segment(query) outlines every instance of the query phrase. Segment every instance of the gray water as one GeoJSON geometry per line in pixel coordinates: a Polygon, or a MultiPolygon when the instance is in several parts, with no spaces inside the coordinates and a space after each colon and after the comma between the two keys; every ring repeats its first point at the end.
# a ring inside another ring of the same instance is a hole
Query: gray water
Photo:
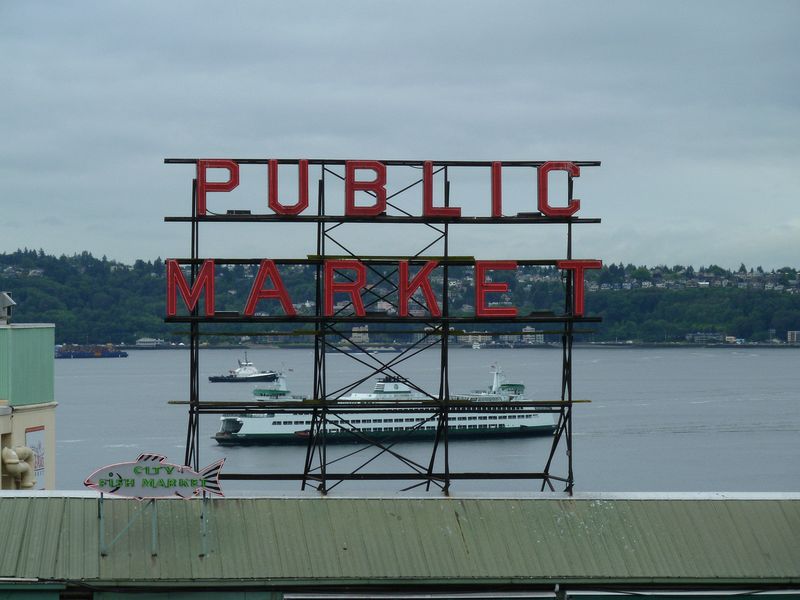
{"type": "MultiPolygon", "coordinates": [[[[800,349],[575,348],[573,366],[573,398],[592,400],[574,408],[574,473],[577,492],[707,491],[770,492],[800,491],[800,404],[798,400],[800,349]]],[[[165,454],[169,462],[182,463],[185,449],[187,408],[167,404],[170,400],[188,400],[188,351],[132,351],[127,359],[56,360],[57,438],[57,488],[64,490],[82,489],[83,478],[102,465],[133,460],[142,452],[165,454]]],[[[560,397],[561,352],[553,349],[451,349],[450,382],[452,393],[484,388],[490,383],[490,365],[500,364],[509,381],[526,383],[528,398],[547,400],[560,397]]],[[[550,445],[550,438],[460,441],[450,443],[451,471],[542,471],[550,445]]],[[[218,428],[219,416],[203,415],[200,424],[200,467],[226,456],[225,472],[302,472],[305,447],[220,447],[210,438],[218,428]]],[[[257,368],[285,370],[293,393],[311,394],[312,350],[253,349],[247,355],[257,368]]],[[[226,373],[243,354],[236,350],[201,350],[201,400],[250,399],[254,384],[209,384],[207,376],[226,373]]],[[[439,356],[431,350],[404,363],[398,370],[426,389],[437,390],[439,356]]],[[[298,482],[223,482],[226,495],[298,493],[298,482]]],[[[538,490],[538,481],[454,481],[452,491],[509,492],[538,490]]],[[[367,373],[347,356],[328,354],[329,391],[367,373]]],[[[342,483],[336,493],[395,492],[409,484],[398,482],[342,483]]],[[[430,443],[404,443],[402,453],[425,465],[430,458],[430,443]]],[[[371,466],[375,470],[407,471],[397,460],[382,455],[371,466]]],[[[364,451],[328,470],[350,470],[371,456],[364,451]]],[[[352,452],[356,446],[329,446],[330,457],[352,452]]],[[[562,444],[554,473],[564,474],[564,448],[562,444]]],[[[371,391],[371,379],[356,391],[371,391]]]]}

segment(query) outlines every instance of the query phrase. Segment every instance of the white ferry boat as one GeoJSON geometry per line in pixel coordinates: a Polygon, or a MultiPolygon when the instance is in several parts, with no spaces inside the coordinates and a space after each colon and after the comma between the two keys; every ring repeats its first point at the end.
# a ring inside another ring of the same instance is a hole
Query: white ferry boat
{"type": "MultiPolygon", "coordinates": [[[[416,439],[432,439],[438,425],[430,409],[402,408],[402,401],[427,400],[431,399],[409,387],[406,383],[390,377],[384,377],[376,382],[374,390],[369,393],[353,393],[338,400],[336,405],[342,409],[340,413],[333,407],[328,418],[326,442],[363,442],[362,438],[349,430],[356,428],[371,439],[381,441],[394,441],[416,439]],[[391,406],[380,410],[357,409],[353,406],[388,401],[391,406]]],[[[552,434],[556,426],[556,414],[535,412],[529,407],[511,406],[503,408],[502,403],[524,400],[524,384],[506,383],[502,371],[494,367],[492,384],[487,390],[451,395],[451,400],[459,405],[450,411],[448,422],[448,438],[453,439],[547,435],[552,434]],[[481,404],[501,404],[499,408],[488,409],[481,404]]],[[[306,443],[310,434],[311,420],[310,410],[295,413],[283,411],[271,413],[222,416],[219,430],[213,438],[221,445],[253,445],[306,443]]],[[[286,386],[285,378],[280,373],[273,387],[254,391],[257,398],[266,401],[300,405],[306,398],[291,395],[286,386]]]]}

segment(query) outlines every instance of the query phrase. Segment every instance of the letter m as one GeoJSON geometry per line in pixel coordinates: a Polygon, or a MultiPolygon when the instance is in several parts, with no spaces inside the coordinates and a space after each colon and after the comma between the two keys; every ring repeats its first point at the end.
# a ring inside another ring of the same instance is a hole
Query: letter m
{"type": "Polygon", "coordinates": [[[205,316],[213,316],[215,311],[214,296],[214,260],[205,260],[199,272],[191,289],[186,280],[180,266],[176,260],[167,260],[167,316],[172,317],[177,315],[177,293],[180,292],[186,306],[191,312],[197,305],[201,294],[205,291],[205,316]]]}

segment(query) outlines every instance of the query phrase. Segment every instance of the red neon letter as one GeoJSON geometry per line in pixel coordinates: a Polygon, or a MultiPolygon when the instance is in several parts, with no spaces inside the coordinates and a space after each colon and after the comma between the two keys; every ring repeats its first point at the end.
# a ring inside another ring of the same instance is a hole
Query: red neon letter
{"type": "Polygon", "coordinates": [[[238,164],[231,160],[213,159],[200,159],[197,163],[197,184],[196,211],[198,216],[204,216],[206,213],[206,192],[227,192],[236,188],[239,183],[239,169],[238,164]],[[214,168],[226,169],[230,175],[227,182],[207,182],[207,169],[214,168]]]}
{"type": "Polygon", "coordinates": [[[324,316],[333,316],[334,293],[344,293],[349,295],[357,316],[364,316],[365,312],[360,293],[366,282],[366,268],[363,263],[356,260],[329,260],[324,262],[324,316]],[[334,275],[337,270],[350,269],[356,272],[356,281],[342,282],[334,282],[334,275]]]}
{"type": "Polygon", "coordinates": [[[558,268],[567,270],[573,272],[573,296],[574,300],[573,311],[573,316],[582,316],[584,312],[584,273],[585,269],[600,269],[602,266],[602,261],[598,260],[564,260],[556,262],[558,268]]]}
{"type": "Polygon", "coordinates": [[[167,316],[171,317],[177,315],[177,305],[176,286],[182,297],[187,308],[191,311],[195,308],[204,289],[205,292],[205,310],[206,316],[214,316],[215,309],[214,278],[214,260],[205,260],[198,274],[191,291],[180,267],[176,260],[167,260],[167,316]]]}
{"type": "Polygon", "coordinates": [[[300,160],[298,164],[298,202],[293,205],[283,205],[278,198],[278,160],[268,160],[268,205],[275,213],[285,215],[295,215],[299,214],[308,207],[308,160],[300,160]]]}
{"type": "Polygon", "coordinates": [[[288,293],[284,286],[281,278],[273,261],[266,259],[261,261],[260,267],[254,282],[245,308],[244,315],[249,316],[253,316],[258,301],[262,299],[277,298],[280,302],[285,314],[289,316],[295,316],[296,312],[289,298],[288,293]],[[270,289],[263,289],[263,285],[268,277],[273,283],[274,287],[270,289]]]}
{"type": "Polygon", "coordinates": [[[384,164],[377,161],[346,161],[345,166],[345,216],[376,216],[386,211],[386,168],[384,164]],[[376,203],[371,206],[355,206],[355,195],[356,191],[363,191],[370,192],[376,197],[376,203]],[[371,170],[375,173],[375,179],[371,181],[356,181],[356,173],[358,169],[371,170]]]}
{"type": "Polygon", "coordinates": [[[411,282],[408,282],[408,261],[403,260],[399,262],[399,275],[398,314],[403,317],[408,316],[408,302],[416,290],[421,288],[430,312],[432,316],[437,317],[441,316],[441,311],[435,297],[428,278],[431,271],[437,267],[439,261],[428,261],[420,271],[414,277],[411,282]]]}
{"type": "Polygon", "coordinates": [[[446,217],[452,217],[457,218],[461,216],[461,207],[433,207],[433,165],[431,161],[425,161],[423,164],[423,216],[446,217]]]}
{"type": "Polygon", "coordinates": [[[475,295],[476,317],[513,317],[517,315],[517,309],[514,307],[491,307],[486,306],[486,293],[493,292],[503,293],[508,291],[508,284],[504,282],[491,283],[485,281],[486,270],[514,270],[518,267],[516,261],[475,261],[475,295]]]}
{"type": "Polygon", "coordinates": [[[549,205],[548,192],[548,175],[550,171],[557,170],[567,171],[570,177],[580,177],[580,170],[578,166],[570,162],[546,162],[538,168],[538,209],[543,215],[553,217],[569,217],[578,211],[580,207],[580,200],[570,198],[566,207],[553,207],[549,205]]]}
{"type": "Polygon", "coordinates": [[[492,212],[491,216],[496,218],[502,216],[502,185],[501,176],[502,162],[493,162],[491,168],[491,198],[492,212]]]}

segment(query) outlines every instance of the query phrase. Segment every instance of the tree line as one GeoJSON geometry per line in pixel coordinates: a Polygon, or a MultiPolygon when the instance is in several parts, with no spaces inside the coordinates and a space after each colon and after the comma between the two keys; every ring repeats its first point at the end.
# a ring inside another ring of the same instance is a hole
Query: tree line
{"type": "MultiPolygon", "coordinates": [[[[587,314],[601,316],[604,322],[591,326],[594,332],[583,337],[594,341],[681,342],[689,332],[712,332],[762,342],[773,337],[786,341],[786,331],[800,330],[800,292],[797,288],[797,270],[788,268],[767,272],[760,268],[729,271],[716,267],[655,267],[610,265],[588,275],[587,314]],[[693,280],[705,278],[705,286],[699,288],[693,280]]],[[[11,292],[15,303],[13,322],[55,322],[57,343],[133,343],[140,337],[161,338],[170,341],[187,341],[187,326],[164,323],[166,283],[164,262],[137,260],[131,266],[86,252],[69,256],[51,256],[40,250],[26,249],[0,254],[0,291],[11,292]]],[[[497,271],[495,280],[508,282],[509,290],[499,300],[517,306],[522,314],[533,311],[564,312],[564,280],[561,272],[551,267],[520,267],[516,273],[497,271]]],[[[217,310],[242,310],[251,286],[255,269],[245,265],[217,266],[217,310]]],[[[296,265],[281,269],[282,279],[296,305],[315,302],[314,267],[296,265]]],[[[458,281],[447,290],[451,314],[469,314],[475,287],[468,268],[451,268],[449,278],[458,281]]],[[[391,288],[378,283],[374,291],[376,302],[383,296],[391,297],[391,288]]],[[[433,280],[434,290],[440,295],[442,282],[433,280]]],[[[253,325],[237,328],[252,334],[253,325]]]]}

